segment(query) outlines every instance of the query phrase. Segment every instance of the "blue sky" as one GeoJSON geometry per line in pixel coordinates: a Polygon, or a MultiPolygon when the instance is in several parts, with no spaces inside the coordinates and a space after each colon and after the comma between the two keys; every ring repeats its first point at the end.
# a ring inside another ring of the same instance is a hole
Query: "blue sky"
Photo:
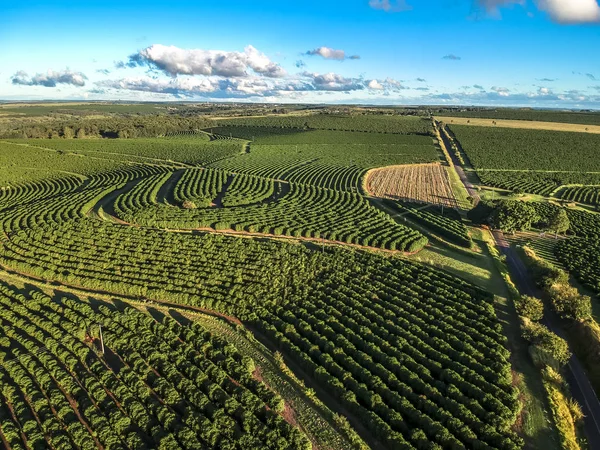
{"type": "Polygon", "coordinates": [[[111,1],[0,1],[0,99],[236,100],[278,102],[518,105],[600,109],[600,7],[595,0],[365,0],[292,2],[282,0],[111,1]]]}

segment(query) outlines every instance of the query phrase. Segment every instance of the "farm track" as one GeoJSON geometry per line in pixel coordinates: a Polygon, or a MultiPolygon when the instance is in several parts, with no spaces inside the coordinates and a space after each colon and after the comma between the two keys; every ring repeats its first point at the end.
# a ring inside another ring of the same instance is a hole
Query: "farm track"
{"type": "MultiPolygon", "coordinates": [[[[477,206],[481,199],[473,184],[469,181],[463,167],[454,152],[448,151],[453,165],[455,169],[466,189],[469,194],[473,200],[473,206],[477,206]]],[[[450,141],[451,137],[447,135],[444,129],[441,129],[440,135],[447,149],[452,148],[450,141]]],[[[439,128],[439,122],[438,125],[439,128]]]]}

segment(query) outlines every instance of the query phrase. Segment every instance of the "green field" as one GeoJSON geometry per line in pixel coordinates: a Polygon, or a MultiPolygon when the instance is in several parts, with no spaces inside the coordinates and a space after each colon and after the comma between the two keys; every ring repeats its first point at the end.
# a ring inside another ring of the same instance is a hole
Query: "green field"
{"type": "MultiPolygon", "coordinates": [[[[0,437],[11,448],[62,447],[102,448],[471,448],[504,449],[554,447],[556,438],[545,407],[544,388],[523,339],[502,262],[482,230],[469,226],[463,210],[379,199],[364,192],[365,175],[370,168],[448,162],[430,131],[431,121],[417,118],[312,115],[308,124],[305,116],[223,119],[213,128],[182,130],[157,138],[14,139],[0,141],[0,300],[3,306],[0,360],[11,361],[0,370],[0,437]],[[45,347],[52,351],[42,358],[33,350],[45,347]]],[[[567,207],[569,237],[552,243],[532,237],[532,246],[569,269],[584,285],[596,290],[596,245],[600,215],[567,207]]],[[[523,170],[529,163],[553,170],[552,161],[539,162],[541,147],[517,161],[501,162],[501,149],[491,151],[473,135],[451,128],[485,184],[487,174],[546,174],[545,169],[523,170]],[[512,170],[482,170],[480,165],[504,164],[512,170]]],[[[549,202],[533,202],[541,229],[561,207],[549,202]]],[[[590,195],[574,187],[559,191],[570,202],[590,195]]],[[[572,174],[578,173],[577,158],[591,150],[587,142],[572,159],[572,174]]],[[[414,184],[398,179],[412,189],[430,190],[428,179],[414,184]]],[[[529,183],[544,183],[531,175],[529,183]]]]}
{"type": "Polygon", "coordinates": [[[402,448],[474,446],[504,449],[520,448],[522,441],[512,428],[519,413],[518,392],[512,387],[506,339],[495,313],[493,297],[480,287],[429,266],[405,260],[401,255],[420,251],[429,240],[421,233],[469,247],[471,238],[458,213],[402,204],[397,211],[412,215],[408,222],[395,218],[362,192],[364,172],[373,167],[438,161],[441,155],[428,131],[429,121],[388,117],[319,118],[312,126],[329,126],[333,120],[338,130],[259,129],[258,136],[243,135],[240,125],[155,139],[51,139],[1,141],[0,172],[4,186],[0,194],[0,265],[5,271],[3,324],[26,332],[5,331],[0,357],[14,362],[0,371],[2,388],[0,435],[14,448],[37,445],[118,448],[263,448],[309,448],[312,442],[324,448],[402,448]],[[201,314],[227,314],[235,332],[201,314]],[[46,296],[51,282],[70,292],[69,298],[46,296]],[[30,352],[43,345],[53,349],[46,360],[30,352]],[[66,351],[53,342],[61,332],[66,351]],[[98,324],[102,324],[105,353],[101,348],[98,324]]]}

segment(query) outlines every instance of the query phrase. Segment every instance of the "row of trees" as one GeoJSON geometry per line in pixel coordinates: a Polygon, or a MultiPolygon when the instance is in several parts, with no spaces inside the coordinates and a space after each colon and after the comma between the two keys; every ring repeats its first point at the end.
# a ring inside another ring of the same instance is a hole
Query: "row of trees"
{"type": "Polygon", "coordinates": [[[423,448],[434,443],[442,447],[467,445],[473,448],[519,448],[519,440],[508,431],[515,419],[518,408],[517,392],[511,386],[509,355],[488,297],[464,284],[455,284],[443,275],[394,261],[381,267],[374,267],[365,259],[358,269],[350,259],[346,270],[340,269],[320,281],[321,287],[299,302],[289,302],[281,307],[257,310],[251,320],[279,345],[284,354],[294,359],[387,445],[396,448],[423,448]]]}
{"type": "MultiPolygon", "coordinates": [[[[28,400],[17,410],[21,417],[14,423],[25,431],[30,448],[45,448],[47,439],[54,448],[69,448],[71,440],[79,448],[95,448],[99,445],[111,449],[156,447],[177,448],[198,448],[198,441],[206,448],[310,448],[310,443],[302,433],[288,424],[276,413],[283,410],[283,400],[250,376],[255,367],[252,360],[244,357],[231,345],[214,337],[200,326],[184,326],[171,319],[162,324],[132,308],[122,313],[102,305],[99,312],[78,300],[62,300],[62,307],[38,292],[27,298],[3,286],[0,301],[3,307],[2,319],[12,326],[6,329],[11,340],[27,329],[27,336],[17,345],[10,341],[11,348],[24,347],[28,351],[6,366],[9,379],[15,381],[28,400]],[[94,353],[82,340],[92,341],[98,338],[98,324],[102,324],[105,347],[123,363],[117,376],[98,354],[100,347],[94,353]],[[91,430],[86,430],[74,413],[86,418],[91,430]],[[39,354],[40,345],[50,351],[39,354]]],[[[3,382],[1,391],[15,407],[20,397],[18,391],[10,391],[3,382]]]]}
{"type": "Polygon", "coordinates": [[[0,138],[84,139],[89,137],[96,138],[126,138],[157,137],[181,131],[196,130],[208,127],[213,124],[212,120],[199,116],[183,117],[175,115],[146,115],[142,116],[118,116],[94,118],[48,119],[41,123],[37,121],[14,121],[11,127],[3,127],[0,131],[0,138]]]}

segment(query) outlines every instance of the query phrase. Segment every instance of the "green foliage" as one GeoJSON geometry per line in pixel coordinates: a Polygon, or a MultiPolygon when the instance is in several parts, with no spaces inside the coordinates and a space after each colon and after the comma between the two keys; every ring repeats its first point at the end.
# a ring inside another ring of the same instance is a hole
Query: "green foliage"
{"type": "MultiPolygon", "coordinates": [[[[7,387],[16,386],[10,399],[30,448],[45,448],[44,434],[49,438],[52,448],[65,448],[71,439],[78,448],[96,448],[95,442],[106,448],[121,448],[120,441],[153,448],[210,448],[263,448],[276,441],[286,448],[304,450],[310,445],[306,437],[277,414],[282,408],[282,399],[252,377],[242,365],[243,357],[234,346],[213,335],[197,323],[183,325],[168,316],[160,323],[148,315],[128,306],[121,312],[104,305],[94,308],[80,300],[66,299],[56,302],[35,290],[26,296],[9,286],[0,285],[0,313],[6,333],[15,350],[10,364],[5,364],[0,372],[0,387],[6,399],[7,387]],[[87,346],[79,337],[82,327],[90,330],[90,324],[101,324],[105,346],[116,370],[100,355],[97,341],[87,346]],[[75,411],[89,424],[92,433],[78,420],[75,411]],[[40,425],[34,418],[34,413],[40,420],[40,425]]],[[[0,415],[7,420],[7,407],[0,401],[0,415]]],[[[2,420],[3,434],[7,430],[2,420]]]]}
{"type": "Polygon", "coordinates": [[[524,295],[519,297],[514,300],[516,310],[519,315],[527,318],[533,321],[539,321],[543,318],[544,310],[543,302],[539,299],[534,297],[524,295]]]}
{"type": "Polygon", "coordinates": [[[567,342],[563,339],[552,332],[545,326],[539,323],[529,321],[528,319],[524,319],[522,326],[522,331],[523,337],[533,345],[537,347],[538,351],[545,353],[561,366],[566,364],[571,356],[567,342]]]}
{"type": "Polygon", "coordinates": [[[578,280],[596,293],[600,294],[600,234],[598,237],[580,238],[574,238],[560,241],[555,248],[555,253],[557,257],[578,280]]]}
{"type": "MultiPolygon", "coordinates": [[[[238,118],[219,120],[219,126],[229,126],[257,128],[276,128],[306,130],[312,129],[323,130],[358,131],[363,132],[401,134],[414,134],[433,135],[431,119],[406,116],[382,115],[344,115],[316,114],[303,116],[281,116],[238,118]]],[[[253,134],[250,129],[245,136],[247,138],[253,134]]]]}
{"type": "MultiPolygon", "coordinates": [[[[600,185],[600,160],[594,156],[600,141],[599,135],[595,134],[523,129],[478,127],[451,125],[452,130],[464,149],[483,184],[516,191],[550,196],[560,186],[573,184],[588,185],[600,185]]],[[[560,197],[580,199],[586,202],[593,202],[597,193],[594,188],[583,188],[581,194],[579,188],[569,189],[556,194],[560,197]]]]}
{"type": "MultiPolygon", "coordinates": [[[[465,292],[466,284],[457,285],[441,272],[423,274],[417,266],[398,265],[399,261],[388,260],[383,265],[367,264],[359,266],[348,260],[333,275],[320,281],[323,290],[307,298],[271,308],[258,308],[255,322],[265,335],[288,357],[293,359],[324,388],[369,429],[387,444],[456,446],[464,445],[467,440],[476,439],[477,445],[495,448],[519,448],[520,440],[508,431],[518,408],[517,392],[512,388],[507,352],[490,296],[477,291],[465,292]],[[495,424],[474,436],[472,429],[483,426],[484,414],[486,424],[495,424]],[[433,293],[425,286],[444,286],[443,292],[433,293]],[[374,275],[379,270],[384,270],[385,276],[374,275]],[[411,297],[399,292],[415,292],[411,297]]],[[[374,256],[364,254],[365,259],[373,260],[374,256]]]]}
{"type": "Polygon", "coordinates": [[[27,144],[70,153],[95,157],[102,156],[106,158],[117,156],[125,159],[133,157],[139,161],[152,162],[148,159],[158,159],[173,163],[177,162],[191,164],[207,164],[239,154],[243,151],[243,142],[238,140],[224,141],[206,141],[195,138],[180,138],[178,139],[137,139],[133,140],[121,139],[96,139],[56,141],[42,140],[28,140],[27,144]]]}
{"type": "Polygon", "coordinates": [[[381,166],[432,162],[440,159],[431,137],[410,135],[383,135],[375,133],[362,133],[318,131],[272,136],[269,140],[258,139],[250,145],[250,152],[216,162],[209,166],[253,175],[305,184],[306,183],[333,189],[362,192],[362,177],[368,169],[381,166]]]}
{"type": "MultiPolygon", "coordinates": [[[[73,131],[78,139],[93,138],[135,138],[164,136],[168,134],[175,134],[180,132],[197,130],[209,126],[213,123],[210,119],[197,115],[190,117],[169,116],[154,114],[150,115],[99,117],[90,117],[52,120],[48,119],[42,122],[35,120],[15,120],[6,125],[0,127],[0,138],[22,138],[47,139],[51,137],[73,138],[73,131]]],[[[18,113],[31,111],[31,107],[18,108],[18,113]]],[[[50,112],[47,108],[42,107],[42,114],[50,112]]],[[[119,106],[109,106],[113,111],[119,109],[119,106]]],[[[95,106],[88,109],[97,109],[101,106],[95,106]]],[[[64,109],[63,113],[73,112],[64,109]]],[[[69,109],[75,108],[71,105],[69,109]]]]}
{"type": "MultiPolygon", "coordinates": [[[[161,174],[144,178],[130,190],[117,197],[115,204],[115,210],[119,218],[127,222],[152,227],[180,229],[193,229],[210,227],[221,230],[229,229],[240,231],[270,233],[319,238],[386,249],[413,252],[420,250],[427,244],[427,239],[417,231],[397,223],[388,215],[370,204],[366,198],[359,194],[319,188],[310,185],[286,184],[241,174],[227,175],[230,184],[225,192],[221,207],[199,207],[195,209],[176,208],[155,202],[150,196],[151,190],[156,189],[166,182],[168,175],[161,174]]],[[[199,206],[198,199],[205,198],[204,206],[211,203],[203,195],[214,195],[218,189],[224,189],[225,175],[217,176],[217,171],[200,171],[193,177],[182,176],[176,188],[175,198],[178,203],[187,198],[199,206]],[[217,188],[210,184],[216,182],[217,188]],[[195,183],[199,185],[186,186],[195,183]]]]}
{"type": "Polygon", "coordinates": [[[497,206],[492,215],[492,221],[495,227],[504,231],[509,232],[521,231],[530,229],[534,223],[538,221],[539,219],[536,209],[527,203],[519,201],[503,201],[497,206]]]}
{"type": "Polygon", "coordinates": [[[555,213],[550,216],[547,225],[548,229],[556,233],[564,233],[569,230],[570,226],[570,221],[568,215],[564,209],[558,209],[555,213]]]}
{"type": "MultiPolygon", "coordinates": [[[[594,206],[599,209],[600,205],[600,186],[564,186],[555,195],[556,197],[568,202],[578,202],[594,206]]],[[[600,183],[600,176],[599,179],[595,179],[591,182],[582,184],[587,184],[600,183]]]]}
{"type": "Polygon", "coordinates": [[[564,318],[579,321],[584,321],[590,319],[592,315],[591,297],[584,295],[580,295],[576,289],[567,285],[559,285],[557,286],[553,286],[550,290],[553,307],[560,316],[564,318]]]}
{"type": "Polygon", "coordinates": [[[600,135],[595,134],[506,128],[493,128],[452,125],[451,128],[463,147],[475,169],[527,170],[542,171],[575,172],[600,172],[600,159],[594,157],[597,148],[600,144],[600,135]]]}
{"type": "Polygon", "coordinates": [[[462,221],[456,210],[449,208],[441,209],[440,207],[432,205],[428,209],[423,209],[423,205],[400,202],[386,199],[382,201],[403,216],[431,230],[431,231],[452,242],[465,247],[469,247],[473,244],[467,228],[462,221]]]}

